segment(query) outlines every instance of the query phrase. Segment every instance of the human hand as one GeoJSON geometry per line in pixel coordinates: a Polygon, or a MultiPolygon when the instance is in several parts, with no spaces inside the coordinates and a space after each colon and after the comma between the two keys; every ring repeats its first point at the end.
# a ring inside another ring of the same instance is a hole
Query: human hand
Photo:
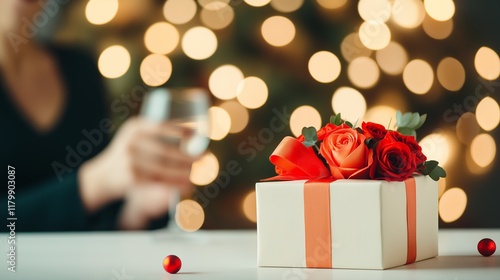
{"type": "Polygon", "coordinates": [[[191,189],[189,178],[191,166],[195,159],[182,153],[177,146],[164,143],[160,140],[164,136],[175,134],[181,137],[188,137],[190,132],[169,126],[168,123],[153,123],[140,118],[131,118],[124,123],[108,147],[97,156],[83,165],[79,171],[80,190],[85,207],[89,212],[93,212],[110,202],[124,197],[131,187],[147,184],[160,183],[166,188],[178,188],[182,194],[186,195],[191,189]]]}

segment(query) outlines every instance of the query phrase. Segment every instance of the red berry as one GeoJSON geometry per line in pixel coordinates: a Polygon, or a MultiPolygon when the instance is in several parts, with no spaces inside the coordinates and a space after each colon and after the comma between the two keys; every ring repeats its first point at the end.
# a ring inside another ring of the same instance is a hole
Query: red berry
{"type": "Polygon", "coordinates": [[[175,274],[176,273],[181,269],[182,263],[180,259],[180,258],[175,255],[169,255],[165,257],[163,261],[163,267],[165,271],[171,274],[175,274]]]}
{"type": "Polygon", "coordinates": [[[487,238],[483,238],[485,239],[480,240],[477,246],[477,248],[480,254],[487,257],[487,256],[491,256],[496,250],[496,246],[495,242],[491,239],[487,238]]]}

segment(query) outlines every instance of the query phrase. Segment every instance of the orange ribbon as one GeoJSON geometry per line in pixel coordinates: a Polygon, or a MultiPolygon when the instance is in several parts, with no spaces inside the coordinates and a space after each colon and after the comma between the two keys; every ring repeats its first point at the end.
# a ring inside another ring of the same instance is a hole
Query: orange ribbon
{"type": "MultiPolygon", "coordinates": [[[[332,268],[331,224],[330,209],[330,187],[331,179],[323,180],[310,180],[305,183],[304,188],[304,211],[306,267],[311,268],[332,268]]],[[[416,183],[414,178],[410,178],[405,181],[407,208],[406,206],[407,226],[407,256],[406,265],[415,262],[417,249],[416,244],[416,183]]]]}
{"type": "Polygon", "coordinates": [[[330,209],[330,184],[332,180],[315,180],[313,181],[307,181],[304,186],[304,210],[305,232],[306,266],[312,268],[332,268],[331,226],[330,209]]]}
{"type": "Polygon", "coordinates": [[[406,194],[407,207],[406,211],[407,217],[407,259],[406,264],[409,264],[415,262],[417,249],[416,242],[416,183],[414,177],[405,180],[406,194]]]}
{"type": "Polygon", "coordinates": [[[264,181],[275,180],[290,180],[313,179],[322,179],[331,177],[331,173],[317,156],[311,147],[309,148],[303,145],[303,143],[292,137],[285,137],[276,148],[270,157],[270,161],[276,166],[277,170],[280,170],[279,175],[264,180],[264,181]]]}

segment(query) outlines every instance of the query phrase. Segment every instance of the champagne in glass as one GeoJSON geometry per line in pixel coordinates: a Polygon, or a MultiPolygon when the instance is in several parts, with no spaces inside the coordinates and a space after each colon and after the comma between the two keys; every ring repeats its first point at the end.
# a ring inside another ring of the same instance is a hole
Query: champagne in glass
{"type": "MultiPolygon", "coordinates": [[[[172,145],[176,147],[183,153],[192,157],[198,157],[206,150],[210,141],[208,137],[209,129],[209,121],[208,110],[210,105],[208,93],[205,89],[199,88],[176,88],[172,89],[158,88],[148,93],[141,108],[141,116],[151,121],[158,122],[165,122],[167,125],[164,134],[160,140],[167,145],[172,145]]],[[[176,210],[176,206],[181,200],[180,192],[173,189],[171,198],[169,202],[169,220],[168,229],[174,229],[178,227],[175,221],[176,210]]]]}

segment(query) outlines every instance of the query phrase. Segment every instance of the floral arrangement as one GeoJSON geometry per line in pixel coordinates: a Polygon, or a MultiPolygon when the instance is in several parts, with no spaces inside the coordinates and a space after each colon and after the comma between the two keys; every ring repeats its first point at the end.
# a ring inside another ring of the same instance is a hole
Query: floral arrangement
{"type": "Polygon", "coordinates": [[[402,181],[412,176],[416,173],[426,175],[437,181],[442,177],[446,177],[446,171],[439,166],[437,161],[432,160],[428,161],[416,139],[416,130],[424,124],[427,116],[416,113],[402,113],[398,111],[396,116],[397,122],[397,130],[390,130],[379,124],[370,122],[363,122],[360,127],[342,119],[340,114],[334,115],[330,118],[330,123],[318,130],[313,127],[304,127],[300,136],[296,139],[290,138],[282,141],[271,157],[271,162],[275,165],[278,176],[271,178],[284,180],[309,178],[322,179],[377,179],[391,181],[402,181]],[[300,141],[301,145],[297,145],[300,141]]]}

